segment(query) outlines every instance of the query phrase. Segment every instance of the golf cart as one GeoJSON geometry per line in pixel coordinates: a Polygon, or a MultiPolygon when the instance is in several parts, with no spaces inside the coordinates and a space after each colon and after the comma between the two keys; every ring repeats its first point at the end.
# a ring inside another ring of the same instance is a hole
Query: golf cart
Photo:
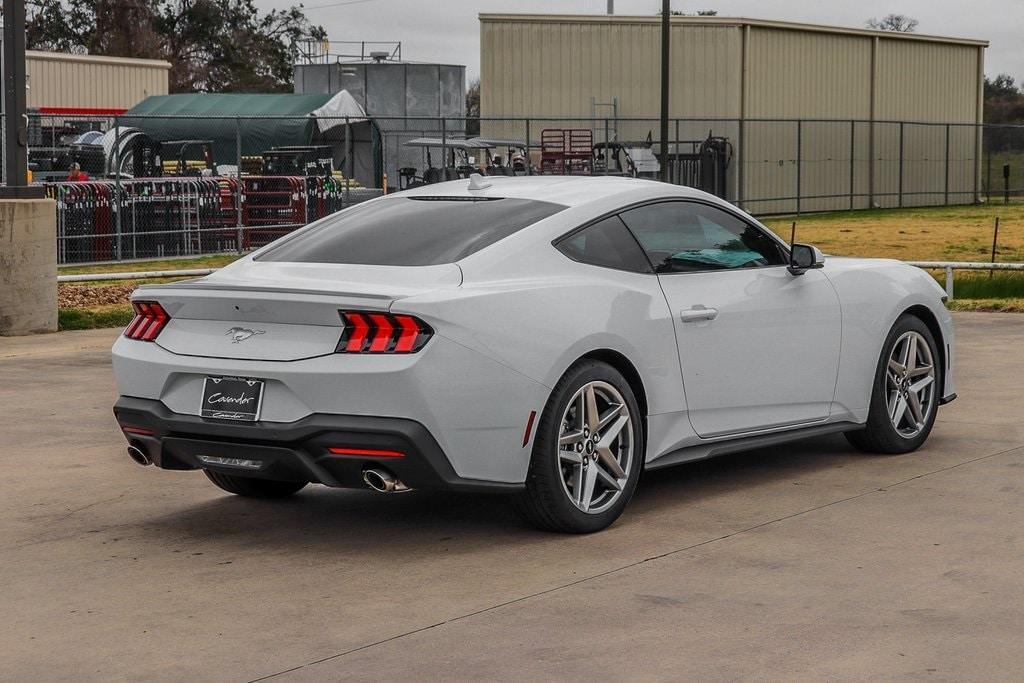
{"type": "Polygon", "coordinates": [[[477,137],[467,141],[483,151],[485,163],[483,169],[487,175],[526,175],[530,173],[526,142],[519,140],[493,139],[477,137]]]}
{"type": "Polygon", "coordinates": [[[595,144],[593,148],[593,158],[592,171],[594,175],[607,175],[657,179],[660,171],[660,165],[649,143],[641,142],[625,142],[611,141],[595,144]]]}
{"type": "Polygon", "coordinates": [[[467,177],[470,173],[479,172],[474,159],[469,152],[478,148],[474,141],[461,138],[446,138],[421,137],[405,142],[402,146],[422,149],[425,170],[417,176],[417,169],[410,167],[399,168],[400,189],[407,189],[424,185],[467,177]],[[433,152],[441,151],[442,167],[434,167],[433,152]]]}

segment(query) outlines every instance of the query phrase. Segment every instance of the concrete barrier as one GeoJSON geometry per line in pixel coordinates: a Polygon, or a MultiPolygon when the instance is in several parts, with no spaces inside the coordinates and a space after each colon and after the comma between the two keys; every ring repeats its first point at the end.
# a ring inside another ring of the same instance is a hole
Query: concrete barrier
{"type": "Polygon", "coordinates": [[[14,199],[0,201],[0,335],[9,336],[53,332],[57,330],[56,234],[55,205],[53,199],[14,199]]]}

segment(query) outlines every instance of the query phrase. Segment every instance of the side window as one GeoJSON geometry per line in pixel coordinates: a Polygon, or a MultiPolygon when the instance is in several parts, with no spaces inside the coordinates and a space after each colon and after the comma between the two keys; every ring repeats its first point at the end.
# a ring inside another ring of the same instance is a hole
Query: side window
{"type": "Polygon", "coordinates": [[[556,246],[563,254],[576,261],[593,265],[641,273],[652,273],[651,266],[637,242],[618,217],[612,216],[596,223],[559,241],[556,246]]]}
{"type": "Polygon", "coordinates": [[[622,218],[640,243],[657,272],[666,273],[774,266],[786,264],[785,254],[778,244],[760,229],[720,209],[700,203],[675,201],[647,205],[623,212],[622,218]]]}

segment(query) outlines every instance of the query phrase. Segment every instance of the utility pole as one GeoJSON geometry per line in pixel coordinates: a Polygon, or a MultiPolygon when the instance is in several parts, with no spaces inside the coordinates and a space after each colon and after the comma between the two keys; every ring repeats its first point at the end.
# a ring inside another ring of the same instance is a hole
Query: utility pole
{"type": "Polygon", "coordinates": [[[26,103],[25,28],[25,0],[3,0],[3,80],[4,86],[3,109],[4,120],[3,131],[5,146],[4,175],[5,187],[0,188],[0,198],[40,198],[44,196],[42,187],[28,187],[28,163],[26,103]]]}
{"type": "Polygon", "coordinates": [[[609,15],[613,15],[614,13],[614,0],[607,0],[607,14],[609,15]]]}
{"type": "Polygon", "coordinates": [[[669,150],[668,141],[669,119],[669,78],[670,56],[670,27],[671,5],[670,0],[663,0],[662,5],[661,28],[661,92],[660,135],[661,155],[660,164],[660,178],[662,182],[669,182],[669,150]]]}

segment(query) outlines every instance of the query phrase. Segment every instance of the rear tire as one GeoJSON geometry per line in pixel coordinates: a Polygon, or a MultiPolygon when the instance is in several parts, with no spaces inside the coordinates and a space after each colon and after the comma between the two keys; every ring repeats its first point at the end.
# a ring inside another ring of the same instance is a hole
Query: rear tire
{"type": "Polygon", "coordinates": [[[204,469],[206,476],[218,487],[227,492],[249,498],[274,499],[287,497],[297,492],[306,486],[306,482],[296,482],[280,481],[231,475],[204,469]]]}
{"type": "Polygon", "coordinates": [[[619,517],[635,490],[643,466],[645,447],[643,419],[633,392],[624,377],[609,364],[585,359],[573,365],[556,385],[545,407],[538,424],[525,490],[514,499],[516,508],[527,521],[543,530],[567,533],[592,533],[608,527],[619,517]]]}
{"type": "Polygon", "coordinates": [[[920,447],[928,438],[936,417],[943,377],[941,360],[934,337],[926,325],[916,316],[905,314],[897,320],[886,339],[875,374],[868,418],[865,429],[846,433],[846,438],[854,447],[866,452],[888,454],[900,454],[913,451],[920,447]]]}

